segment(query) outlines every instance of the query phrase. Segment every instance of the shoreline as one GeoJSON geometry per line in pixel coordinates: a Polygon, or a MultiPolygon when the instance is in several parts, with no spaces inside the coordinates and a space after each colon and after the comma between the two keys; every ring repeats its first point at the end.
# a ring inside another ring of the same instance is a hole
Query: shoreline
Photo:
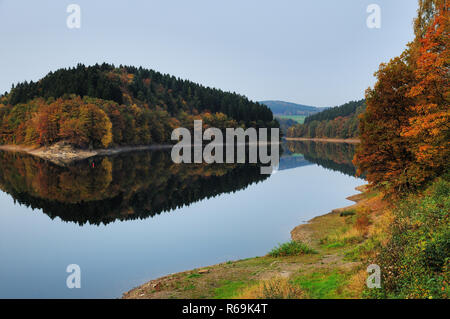
{"type": "Polygon", "coordinates": [[[339,143],[358,144],[360,143],[360,139],[354,138],[345,139],[335,138],[303,138],[297,137],[299,138],[294,138],[286,137],[285,139],[288,141],[309,141],[322,142],[339,143]]]}
{"type": "MultiPolygon", "coordinates": [[[[55,164],[64,166],[75,162],[97,156],[105,156],[128,152],[151,150],[158,150],[171,149],[175,144],[157,144],[133,146],[121,146],[104,149],[91,149],[93,150],[85,149],[75,148],[69,144],[65,144],[64,142],[59,142],[49,146],[32,146],[8,144],[9,145],[0,145],[0,151],[19,152],[29,154],[51,162],[55,164]]],[[[230,144],[223,143],[219,145],[226,146],[230,144]]],[[[245,145],[254,145],[251,143],[245,143],[245,145]]],[[[269,143],[261,143],[264,144],[271,144],[269,143]]],[[[191,145],[187,147],[194,147],[191,145]]],[[[237,145],[243,145],[238,143],[237,145]]]]}
{"type": "MultiPolygon", "coordinates": [[[[315,270],[328,269],[331,273],[338,272],[345,272],[347,277],[351,276],[358,285],[350,284],[352,291],[345,290],[344,298],[357,298],[363,289],[366,276],[365,269],[361,270],[361,261],[346,261],[343,247],[337,246],[324,249],[322,244],[323,236],[334,236],[336,231],[340,227],[348,227],[349,221],[357,211],[365,211],[368,207],[381,215],[382,208],[381,199],[373,193],[368,190],[367,185],[362,185],[355,188],[359,193],[347,197],[347,199],[356,202],[350,206],[334,209],[330,212],[313,218],[307,222],[294,227],[291,232],[291,240],[303,242],[319,252],[314,253],[316,254],[284,257],[257,256],[235,261],[230,261],[171,274],[150,280],[122,294],[121,299],[143,299],[188,298],[196,299],[211,298],[251,298],[245,292],[257,282],[268,282],[272,280],[280,280],[291,279],[296,272],[314,274],[315,270]],[[237,283],[248,282],[248,286],[237,287],[234,295],[217,296],[217,291],[221,291],[220,284],[230,284],[234,281],[237,283]],[[206,291],[207,285],[212,287],[206,291]]],[[[351,243],[346,249],[356,249],[360,243],[351,243]]]]}
{"type": "Polygon", "coordinates": [[[172,145],[159,145],[159,144],[139,146],[123,146],[106,149],[96,149],[88,150],[73,148],[72,146],[61,143],[58,143],[48,147],[37,147],[18,145],[0,145],[0,151],[19,152],[29,154],[52,162],[59,165],[65,165],[73,162],[87,159],[96,156],[113,155],[125,152],[139,151],[168,149],[172,147],[172,145]]]}

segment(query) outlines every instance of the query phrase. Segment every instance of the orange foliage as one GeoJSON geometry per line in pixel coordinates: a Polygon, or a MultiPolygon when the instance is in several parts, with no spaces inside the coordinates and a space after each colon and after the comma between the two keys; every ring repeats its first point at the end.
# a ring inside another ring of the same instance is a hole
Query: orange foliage
{"type": "Polygon", "coordinates": [[[401,191],[420,187],[432,179],[448,170],[450,138],[449,131],[450,116],[449,105],[449,51],[447,46],[449,41],[449,8],[448,1],[436,1],[436,5],[426,8],[435,8],[434,14],[427,25],[425,33],[416,32],[417,38],[401,56],[392,60],[387,64],[382,64],[376,74],[378,81],[373,89],[368,89],[366,94],[367,108],[361,119],[361,143],[354,160],[359,173],[366,173],[367,180],[374,186],[383,188],[389,193],[394,194],[401,191]]]}

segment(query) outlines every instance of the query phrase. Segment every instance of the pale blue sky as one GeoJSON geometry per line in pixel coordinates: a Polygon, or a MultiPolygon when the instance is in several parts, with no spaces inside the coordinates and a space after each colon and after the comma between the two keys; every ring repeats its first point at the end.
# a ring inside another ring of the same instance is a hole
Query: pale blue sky
{"type": "Polygon", "coordinates": [[[202,84],[240,93],[254,100],[276,99],[316,106],[332,106],[363,97],[365,89],[374,83],[373,75],[380,63],[400,54],[413,37],[412,23],[417,7],[417,0],[292,0],[229,0],[225,1],[207,0],[108,1],[54,0],[40,1],[0,0],[0,93],[9,90],[12,83],[27,80],[37,80],[52,70],[75,65],[80,62],[85,64],[108,63],[142,66],[191,80],[202,84]],[[382,18],[381,29],[368,29],[366,7],[373,2],[380,5],[382,18]],[[66,7],[73,2],[81,6],[81,29],[68,29],[66,7]]]}

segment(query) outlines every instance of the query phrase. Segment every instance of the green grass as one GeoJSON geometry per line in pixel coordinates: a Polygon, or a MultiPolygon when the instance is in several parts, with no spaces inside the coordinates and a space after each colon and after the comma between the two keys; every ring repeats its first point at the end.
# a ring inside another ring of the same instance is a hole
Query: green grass
{"type": "Polygon", "coordinates": [[[295,121],[300,124],[303,124],[306,116],[302,115],[276,115],[275,117],[283,119],[290,119],[295,121]]]}
{"type": "Polygon", "coordinates": [[[328,248],[329,249],[334,248],[338,248],[343,247],[347,244],[343,241],[337,241],[335,242],[334,242],[324,246],[324,248],[328,248]]]}
{"type": "Polygon", "coordinates": [[[344,275],[334,271],[333,272],[323,273],[316,272],[308,275],[303,275],[298,277],[293,280],[293,283],[301,287],[307,294],[309,298],[318,299],[328,299],[341,298],[340,294],[340,290],[346,283],[346,279],[344,275]]]}
{"type": "Polygon", "coordinates": [[[192,290],[193,290],[197,287],[193,284],[190,284],[186,286],[183,288],[185,291],[192,290]]]}
{"type": "Polygon", "coordinates": [[[278,257],[293,256],[307,254],[316,253],[316,251],[305,244],[299,241],[291,241],[286,243],[280,244],[275,248],[270,251],[268,255],[272,257],[278,257]]]}
{"type": "Polygon", "coordinates": [[[217,299],[228,299],[233,297],[239,294],[240,291],[244,288],[248,286],[248,284],[243,281],[235,281],[225,280],[221,282],[221,286],[215,289],[214,292],[214,298],[217,299]]]}

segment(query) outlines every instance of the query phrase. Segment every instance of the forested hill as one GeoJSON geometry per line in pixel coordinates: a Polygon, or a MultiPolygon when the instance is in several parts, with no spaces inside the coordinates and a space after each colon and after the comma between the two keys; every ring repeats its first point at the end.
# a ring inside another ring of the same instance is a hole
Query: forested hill
{"type": "Polygon", "coordinates": [[[305,118],[305,123],[296,125],[289,128],[287,132],[288,137],[324,138],[351,138],[358,137],[359,131],[359,121],[358,116],[365,111],[365,101],[363,98],[362,100],[349,102],[340,106],[327,109],[319,113],[311,115],[305,118]]]}
{"type": "Polygon", "coordinates": [[[168,142],[173,128],[181,126],[192,127],[194,119],[203,119],[206,126],[225,127],[273,127],[278,125],[268,107],[259,103],[251,101],[244,96],[204,86],[152,70],[127,66],[115,67],[109,64],[86,66],[80,64],[73,68],[61,69],[50,73],[37,82],[24,82],[13,86],[11,90],[0,97],[0,144],[24,144],[47,145],[63,140],[80,147],[92,146],[97,147],[106,147],[114,145],[137,145],[168,142]]]}
{"type": "Polygon", "coordinates": [[[269,100],[259,102],[268,106],[272,110],[273,114],[278,115],[306,115],[306,116],[317,113],[323,110],[325,108],[319,108],[317,107],[304,105],[293,103],[281,101],[275,101],[269,100]]]}
{"type": "Polygon", "coordinates": [[[352,101],[344,104],[340,106],[329,108],[319,113],[309,116],[305,118],[305,123],[309,123],[313,121],[327,121],[332,120],[338,117],[345,117],[354,114],[361,105],[366,101],[363,99],[358,101],[352,101]]]}

